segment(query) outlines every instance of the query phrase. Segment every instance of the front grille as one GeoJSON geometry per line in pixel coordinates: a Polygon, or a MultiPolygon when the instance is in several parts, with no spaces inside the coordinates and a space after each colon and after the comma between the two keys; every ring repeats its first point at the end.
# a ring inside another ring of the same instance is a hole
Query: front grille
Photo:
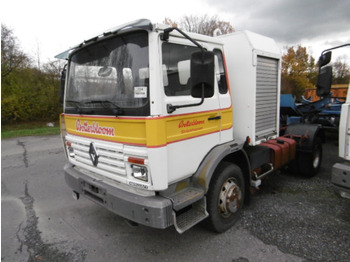
{"type": "Polygon", "coordinates": [[[74,157],[70,157],[71,161],[78,166],[84,167],[103,175],[108,174],[109,177],[124,177],[127,175],[126,171],[126,167],[124,159],[124,152],[123,145],[115,143],[94,141],[94,145],[99,156],[98,159],[98,163],[95,167],[91,159],[89,151],[90,149],[91,140],[83,138],[70,135],[66,135],[66,140],[70,142],[71,146],[74,150],[74,157]]]}

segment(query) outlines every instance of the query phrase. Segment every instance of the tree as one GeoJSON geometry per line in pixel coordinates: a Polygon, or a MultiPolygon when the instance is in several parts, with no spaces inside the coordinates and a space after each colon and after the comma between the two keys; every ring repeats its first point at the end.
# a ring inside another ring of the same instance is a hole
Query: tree
{"type": "Polygon", "coordinates": [[[305,89],[315,87],[311,80],[315,81],[316,68],[315,63],[315,59],[311,56],[309,56],[305,47],[299,46],[296,49],[293,47],[288,48],[287,52],[282,58],[282,93],[290,93],[294,95],[299,99],[304,93],[305,89]]]}
{"type": "Polygon", "coordinates": [[[51,121],[58,118],[58,115],[62,112],[62,108],[59,97],[60,89],[59,72],[62,64],[54,62],[43,65],[43,70],[31,66],[30,60],[26,54],[20,50],[17,38],[12,34],[14,33],[2,24],[1,45],[1,123],[5,124],[23,121],[51,121]]]}
{"type": "Polygon", "coordinates": [[[345,61],[346,57],[344,56],[342,57],[338,57],[336,61],[334,62],[333,67],[333,83],[336,84],[345,84],[349,83],[350,79],[350,68],[348,64],[347,65],[345,61]]]}
{"type": "Polygon", "coordinates": [[[22,67],[26,67],[30,62],[28,57],[20,50],[17,38],[13,34],[12,30],[8,29],[3,23],[1,26],[1,77],[4,78],[8,76],[12,72],[17,69],[22,67]]]}
{"type": "Polygon", "coordinates": [[[221,20],[217,15],[209,17],[208,15],[198,16],[189,15],[191,16],[184,15],[181,19],[179,23],[170,19],[171,18],[165,18],[164,23],[171,26],[180,28],[185,31],[190,32],[206,35],[213,36],[216,29],[220,29],[221,34],[226,34],[231,33],[235,31],[233,27],[229,22],[221,20]]]}

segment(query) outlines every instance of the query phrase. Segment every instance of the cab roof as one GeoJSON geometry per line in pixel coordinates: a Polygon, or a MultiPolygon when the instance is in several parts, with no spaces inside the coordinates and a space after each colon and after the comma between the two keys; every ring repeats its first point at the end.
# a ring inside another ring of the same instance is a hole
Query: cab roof
{"type": "MultiPolygon", "coordinates": [[[[119,33],[138,30],[158,31],[162,31],[170,26],[162,24],[152,24],[149,19],[139,19],[110,29],[90,38],[75,46],[55,56],[55,58],[60,59],[67,60],[71,52],[93,42],[98,41],[111,36],[111,35],[115,35],[119,33]]],[[[197,41],[208,43],[222,44],[221,40],[215,37],[208,36],[194,33],[185,33],[189,35],[189,36],[197,41]]],[[[170,36],[183,37],[181,34],[176,31],[170,32],[170,36]]]]}
{"type": "Polygon", "coordinates": [[[68,59],[70,53],[75,50],[84,46],[85,45],[98,40],[101,40],[114,34],[117,34],[121,32],[137,30],[141,29],[150,31],[154,28],[150,20],[146,19],[139,19],[110,29],[99,34],[86,40],[79,44],[55,56],[55,58],[64,60],[68,59]]]}

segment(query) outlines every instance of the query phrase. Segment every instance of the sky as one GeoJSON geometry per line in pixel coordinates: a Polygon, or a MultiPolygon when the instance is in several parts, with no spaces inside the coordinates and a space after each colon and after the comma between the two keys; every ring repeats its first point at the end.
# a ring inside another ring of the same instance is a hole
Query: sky
{"type": "MultiPolygon", "coordinates": [[[[163,0],[61,0],[57,1],[43,0],[3,0],[0,5],[0,22],[10,28],[19,41],[21,49],[36,61],[40,58],[41,63],[55,60],[54,56],[110,28],[141,18],[148,18],[154,23],[162,23],[165,17],[178,21],[185,15],[217,15],[220,19],[231,23],[236,31],[248,30],[274,38],[283,52],[286,47],[301,45],[308,48],[308,52],[317,59],[323,49],[350,42],[350,0],[227,0],[177,0],[173,1],[163,0]]],[[[346,61],[350,64],[350,46],[333,52],[334,57],[347,55],[346,61]]]]}

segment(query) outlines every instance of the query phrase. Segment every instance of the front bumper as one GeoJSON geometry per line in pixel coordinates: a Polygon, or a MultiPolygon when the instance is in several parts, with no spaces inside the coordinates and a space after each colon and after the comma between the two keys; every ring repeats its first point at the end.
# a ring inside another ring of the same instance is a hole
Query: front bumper
{"type": "Polygon", "coordinates": [[[336,189],[340,194],[342,197],[350,199],[350,164],[348,163],[337,163],[333,165],[331,181],[336,189]]]}
{"type": "Polygon", "coordinates": [[[97,180],[77,170],[71,164],[66,164],[64,168],[65,178],[66,182],[75,192],[80,194],[120,216],[137,223],[156,228],[164,229],[174,224],[174,221],[172,213],[172,203],[169,199],[159,196],[142,196],[132,193],[126,191],[106,183],[101,180],[97,180]]]}

